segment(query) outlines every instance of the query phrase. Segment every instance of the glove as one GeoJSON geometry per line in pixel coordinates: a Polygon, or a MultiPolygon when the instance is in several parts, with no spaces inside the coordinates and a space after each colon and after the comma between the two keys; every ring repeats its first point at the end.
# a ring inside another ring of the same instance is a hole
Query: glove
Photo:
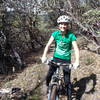
{"type": "Polygon", "coordinates": [[[47,57],[42,57],[41,59],[42,63],[46,63],[47,61],[47,57]]]}
{"type": "Polygon", "coordinates": [[[79,63],[74,63],[73,65],[74,69],[77,69],[79,67],[79,63]]]}

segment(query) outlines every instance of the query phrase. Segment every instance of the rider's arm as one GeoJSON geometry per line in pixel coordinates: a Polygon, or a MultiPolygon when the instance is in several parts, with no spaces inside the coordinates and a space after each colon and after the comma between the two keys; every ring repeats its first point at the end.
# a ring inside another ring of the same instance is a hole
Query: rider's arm
{"type": "Polygon", "coordinates": [[[55,37],[51,36],[44,50],[42,57],[43,58],[47,56],[47,53],[54,39],[54,38],[55,37]]]}
{"type": "Polygon", "coordinates": [[[78,66],[79,64],[79,49],[76,41],[73,41],[72,44],[75,52],[75,56],[76,60],[75,61],[75,65],[78,66]]]}

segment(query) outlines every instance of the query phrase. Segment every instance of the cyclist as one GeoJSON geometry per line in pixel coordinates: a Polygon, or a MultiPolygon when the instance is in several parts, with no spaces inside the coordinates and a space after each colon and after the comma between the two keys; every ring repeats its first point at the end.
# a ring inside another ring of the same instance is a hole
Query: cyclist
{"type": "MultiPolygon", "coordinates": [[[[76,69],[79,65],[79,50],[77,44],[75,35],[69,30],[69,25],[71,21],[71,18],[69,16],[63,15],[59,17],[58,17],[57,21],[58,25],[58,30],[57,30],[52,33],[50,38],[44,50],[44,52],[41,59],[43,64],[47,59],[47,54],[50,47],[53,41],[55,41],[56,44],[53,56],[53,60],[57,62],[67,63],[70,64],[71,62],[71,52],[72,46],[73,46],[75,53],[75,59],[74,68],[76,69]]],[[[71,73],[70,69],[67,69],[67,68],[63,70],[64,74],[64,78],[66,87],[66,91],[69,93],[67,93],[68,97],[68,100],[71,100],[71,89],[70,74],[71,73]]],[[[56,70],[57,68],[52,65],[50,65],[48,73],[46,79],[46,85],[49,86],[49,83],[53,74],[56,70]]]]}

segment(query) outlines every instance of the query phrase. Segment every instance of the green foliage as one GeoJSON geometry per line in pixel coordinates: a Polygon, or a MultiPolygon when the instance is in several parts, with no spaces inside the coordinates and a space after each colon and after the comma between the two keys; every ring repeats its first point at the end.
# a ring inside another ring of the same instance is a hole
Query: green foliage
{"type": "Polygon", "coordinates": [[[83,14],[84,17],[92,16],[91,17],[95,16],[99,16],[100,14],[100,10],[98,9],[92,9],[88,11],[83,14]]]}
{"type": "Polygon", "coordinates": [[[48,31],[49,23],[45,23],[44,21],[40,21],[38,27],[39,30],[44,32],[48,31]]]}
{"type": "Polygon", "coordinates": [[[21,23],[20,17],[17,15],[16,15],[14,20],[12,21],[12,25],[15,27],[19,27],[21,23]]]}
{"type": "Polygon", "coordinates": [[[52,22],[48,19],[47,21],[44,15],[44,18],[43,16],[39,16],[37,20],[37,27],[39,30],[43,32],[47,32],[49,28],[52,24],[52,22]]]}
{"type": "MultiPolygon", "coordinates": [[[[38,90],[37,88],[31,97],[31,100],[41,100],[40,94],[42,94],[40,92],[40,88],[38,88],[38,90]]],[[[30,100],[30,99],[29,98],[29,100],[30,100]]]]}
{"type": "Polygon", "coordinates": [[[100,14],[100,10],[98,9],[93,9],[89,10],[82,14],[83,19],[82,17],[82,23],[87,27],[90,25],[95,32],[96,34],[100,34],[99,26],[100,14]]]}
{"type": "Polygon", "coordinates": [[[87,23],[93,23],[100,20],[100,10],[96,9],[91,9],[93,10],[90,10],[86,12],[82,15],[84,17],[84,21],[87,23]]]}
{"type": "Polygon", "coordinates": [[[100,34],[100,31],[96,31],[97,34],[100,34]]]}

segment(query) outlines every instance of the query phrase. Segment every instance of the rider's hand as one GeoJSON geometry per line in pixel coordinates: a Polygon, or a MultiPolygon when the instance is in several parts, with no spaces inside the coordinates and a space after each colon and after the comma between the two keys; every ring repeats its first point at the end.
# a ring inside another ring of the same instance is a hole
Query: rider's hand
{"type": "Polygon", "coordinates": [[[74,69],[77,69],[79,67],[79,63],[77,62],[76,61],[73,65],[74,69]]]}
{"type": "Polygon", "coordinates": [[[42,63],[46,63],[47,59],[48,58],[44,56],[43,55],[41,59],[42,63]]]}

